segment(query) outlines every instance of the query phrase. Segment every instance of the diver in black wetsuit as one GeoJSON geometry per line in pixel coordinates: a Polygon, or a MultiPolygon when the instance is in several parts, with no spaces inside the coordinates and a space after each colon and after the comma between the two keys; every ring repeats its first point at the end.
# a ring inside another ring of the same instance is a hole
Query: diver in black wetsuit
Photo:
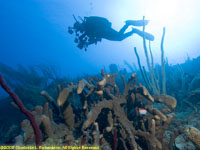
{"type": "Polygon", "coordinates": [[[105,18],[96,16],[92,16],[90,17],[84,17],[84,19],[81,18],[82,22],[77,21],[78,20],[74,17],[76,21],[74,24],[73,27],[69,27],[69,33],[73,34],[73,31],[75,31],[77,38],[76,36],[75,42],[78,43],[78,46],[80,49],[85,48],[85,51],[89,44],[97,44],[97,42],[104,38],[105,39],[113,41],[121,41],[135,33],[142,37],[143,37],[143,33],[145,38],[152,41],[154,40],[154,36],[146,32],[141,31],[135,28],[132,28],[132,30],[126,33],[125,32],[127,28],[131,25],[136,26],[141,26],[146,25],[148,24],[148,20],[128,20],[126,21],[124,26],[121,28],[119,32],[115,30],[111,27],[112,24],[105,18]]]}

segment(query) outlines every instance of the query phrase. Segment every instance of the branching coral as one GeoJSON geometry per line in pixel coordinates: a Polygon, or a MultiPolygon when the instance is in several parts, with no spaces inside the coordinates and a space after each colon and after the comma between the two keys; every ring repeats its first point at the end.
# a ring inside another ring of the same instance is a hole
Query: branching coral
{"type": "MultiPolygon", "coordinates": [[[[118,93],[114,92],[117,88],[112,75],[103,73],[103,79],[100,83],[102,89],[106,97],[104,98],[94,106],[90,110],[87,115],[87,119],[83,125],[82,130],[86,130],[99,116],[103,109],[110,109],[109,114],[113,111],[113,116],[114,124],[118,123],[117,128],[122,128],[120,132],[127,134],[127,136],[121,135],[123,140],[129,140],[129,146],[133,149],[138,149],[138,145],[137,140],[134,136],[138,136],[145,139],[148,149],[153,150],[158,149],[162,149],[164,133],[170,123],[172,119],[175,115],[173,114],[168,114],[171,108],[175,108],[176,104],[176,100],[170,96],[164,95],[157,96],[155,102],[163,103],[165,105],[170,108],[162,108],[165,114],[156,108],[153,108],[154,98],[149,93],[145,87],[141,85],[137,86],[136,83],[136,76],[134,73],[127,83],[122,75],[124,83],[124,91],[122,96],[118,93]],[[134,110],[136,115],[132,121],[128,119],[129,112],[126,113],[125,110],[129,111],[134,110]],[[144,107],[149,113],[145,116],[140,116],[139,107],[144,107]],[[111,81],[111,77],[113,82],[110,82],[109,87],[107,87],[107,81],[111,81]],[[129,103],[134,107],[130,110],[128,107],[129,103]],[[136,122],[132,123],[136,118],[136,122]],[[132,80],[135,83],[131,84],[132,80]],[[130,97],[131,101],[128,101],[130,97]]],[[[110,126],[105,128],[105,130],[110,129],[110,126]]]]}

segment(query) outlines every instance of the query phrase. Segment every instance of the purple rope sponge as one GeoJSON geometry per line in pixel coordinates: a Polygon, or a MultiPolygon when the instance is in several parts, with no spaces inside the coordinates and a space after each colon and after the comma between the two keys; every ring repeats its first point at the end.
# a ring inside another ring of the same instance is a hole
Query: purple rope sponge
{"type": "Polygon", "coordinates": [[[1,75],[0,76],[0,82],[1,86],[11,97],[20,109],[21,111],[22,112],[27,116],[30,121],[33,128],[34,132],[36,136],[36,145],[39,149],[39,145],[40,147],[42,144],[42,135],[40,130],[37,124],[34,116],[30,111],[26,109],[22,102],[16,94],[10,90],[10,89],[6,84],[3,79],[1,75]]]}

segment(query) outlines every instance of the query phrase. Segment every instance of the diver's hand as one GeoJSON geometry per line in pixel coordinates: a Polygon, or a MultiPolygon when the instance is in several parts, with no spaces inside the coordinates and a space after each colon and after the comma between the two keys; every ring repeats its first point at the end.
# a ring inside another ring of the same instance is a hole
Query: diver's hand
{"type": "Polygon", "coordinates": [[[143,23],[145,27],[149,22],[149,20],[143,20],[145,21],[141,20],[127,20],[125,21],[126,25],[140,26],[143,26],[143,23]]]}

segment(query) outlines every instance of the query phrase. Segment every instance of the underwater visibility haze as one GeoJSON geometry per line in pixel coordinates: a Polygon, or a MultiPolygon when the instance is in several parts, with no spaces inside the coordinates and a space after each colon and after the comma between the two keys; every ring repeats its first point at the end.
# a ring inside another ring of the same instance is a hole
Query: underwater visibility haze
{"type": "Polygon", "coordinates": [[[0,146],[4,146],[10,149],[17,149],[17,146],[25,146],[25,148],[31,148],[35,146],[40,149],[78,149],[127,150],[196,150],[200,149],[200,66],[200,24],[199,9],[200,1],[194,0],[87,0],[0,0],[0,86],[0,146]]]}
{"type": "MultiPolygon", "coordinates": [[[[86,1],[76,0],[75,1],[63,0],[58,1],[54,0],[50,1],[46,0],[23,0],[19,2],[14,0],[6,1],[2,0],[0,7],[2,20],[0,29],[1,35],[0,45],[1,47],[1,62],[14,66],[17,64],[35,64],[40,63],[54,64],[59,66],[64,74],[70,74],[74,75],[85,72],[96,73],[104,66],[107,66],[112,63],[123,65],[123,61],[126,60],[129,62],[136,62],[136,58],[133,52],[133,47],[136,46],[142,49],[142,42],[141,38],[135,35],[122,42],[112,42],[104,40],[96,46],[89,48],[87,53],[78,50],[74,41],[74,37],[67,33],[68,26],[72,26],[74,22],[74,19],[72,15],[83,17],[92,16],[98,16],[107,18],[112,23],[112,27],[117,30],[120,30],[126,20],[141,20],[144,15],[150,21],[148,26],[146,26],[146,30],[155,36],[155,42],[152,42],[152,50],[154,53],[156,62],[160,62],[159,58],[160,54],[160,43],[162,32],[162,28],[166,26],[165,52],[170,64],[182,62],[189,56],[192,58],[198,56],[198,49],[199,26],[200,20],[198,16],[198,8],[199,2],[196,0],[189,1],[183,0],[170,1],[160,0],[135,0],[117,1],[111,0],[105,3],[104,1],[94,1],[90,0],[86,1]]],[[[142,50],[138,50],[142,57],[144,56],[142,50]]]]}

